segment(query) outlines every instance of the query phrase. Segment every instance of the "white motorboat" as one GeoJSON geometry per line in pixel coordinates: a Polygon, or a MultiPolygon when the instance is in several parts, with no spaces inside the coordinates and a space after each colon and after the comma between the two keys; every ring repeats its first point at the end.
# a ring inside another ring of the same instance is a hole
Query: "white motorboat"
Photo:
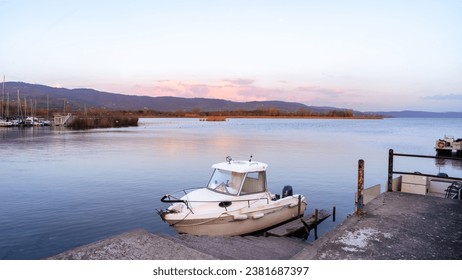
{"type": "Polygon", "coordinates": [[[0,119],[0,127],[9,127],[13,126],[13,123],[10,121],[0,119]]]}
{"type": "Polygon", "coordinates": [[[24,125],[27,126],[34,126],[35,124],[35,118],[33,117],[27,117],[24,122],[24,125]]]}
{"type": "Polygon", "coordinates": [[[442,154],[450,154],[454,151],[455,151],[457,155],[462,155],[462,139],[456,139],[452,136],[445,135],[445,137],[436,141],[435,146],[437,153],[442,154]]]}
{"type": "Polygon", "coordinates": [[[207,187],[197,189],[181,190],[181,197],[170,194],[165,195],[160,201],[172,204],[167,209],[158,211],[162,219],[173,227],[180,233],[186,233],[196,235],[221,236],[229,236],[244,235],[262,230],[302,216],[307,206],[307,200],[303,195],[293,194],[292,186],[285,186],[281,195],[270,193],[267,186],[266,175],[267,164],[251,160],[237,161],[227,157],[225,162],[212,165],[214,170],[207,187]]]}

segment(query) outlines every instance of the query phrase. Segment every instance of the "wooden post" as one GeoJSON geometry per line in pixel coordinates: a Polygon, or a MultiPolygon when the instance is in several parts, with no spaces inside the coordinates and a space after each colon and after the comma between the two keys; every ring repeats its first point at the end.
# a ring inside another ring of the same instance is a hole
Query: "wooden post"
{"type": "Polygon", "coordinates": [[[298,195],[298,216],[296,217],[300,217],[301,215],[301,195],[298,195]]]}
{"type": "Polygon", "coordinates": [[[318,209],[315,209],[315,229],[314,227],[315,233],[315,240],[317,240],[318,236],[317,232],[318,218],[318,209]]]}
{"type": "Polygon", "coordinates": [[[393,176],[393,159],[394,153],[393,149],[389,149],[389,153],[388,170],[388,175],[387,186],[387,190],[388,192],[392,192],[393,176]]]}
{"type": "Polygon", "coordinates": [[[336,216],[336,208],[334,205],[333,210],[332,214],[333,212],[333,222],[335,222],[336,216]]]}
{"type": "Polygon", "coordinates": [[[363,206],[364,186],[364,160],[360,159],[358,162],[358,182],[357,201],[357,208],[356,213],[357,215],[361,215],[363,212],[363,206]]]}

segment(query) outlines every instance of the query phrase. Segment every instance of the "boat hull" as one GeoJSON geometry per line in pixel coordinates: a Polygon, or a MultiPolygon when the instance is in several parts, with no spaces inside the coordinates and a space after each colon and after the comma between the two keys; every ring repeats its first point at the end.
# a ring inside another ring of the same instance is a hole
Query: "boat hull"
{"type": "Polygon", "coordinates": [[[175,214],[168,214],[164,216],[165,221],[175,228],[180,233],[184,233],[196,235],[219,236],[235,236],[248,234],[262,230],[293,219],[303,215],[307,205],[305,199],[300,200],[300,206],[297,198],[293,198],[291,202],[281,205],[268,206],[264,209],[242,209],[238,212],[234,211],[224,212],[215,217],[203,217],[196,219],[192,213],[185,218],[175,217],[175,214]]]}

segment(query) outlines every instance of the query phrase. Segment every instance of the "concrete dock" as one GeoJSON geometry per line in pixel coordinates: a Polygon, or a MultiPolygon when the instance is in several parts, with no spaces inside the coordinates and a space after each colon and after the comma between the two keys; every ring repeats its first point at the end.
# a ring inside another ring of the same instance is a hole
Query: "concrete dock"
{"type": "Polygon", "coordinates": [[[363,216],[352,215],[341,224],[311,244],[307,245],[303,250],[291,259],[342,260],[462,260],[462,201],[422,195],[397,192],[385,192],[365,205],[363,216]]]}
{"type": "Polygon", "coordinates": [[[160,259],[191,260],[216,259],[265,259],[330,260],[462,260],[462,201],[398,192],[387,192],[381,194],[364,206],[364,213],[360,216],[352,215],[335,228],[311,244],[299,239],[284,237],[247,236],[243,237],[203,237],[188,235],[179,235],[173,236],[150,233],[144,230],[136,230],[74,249],[49,258],[50,259],[77,259],[118,260],[135,259],[139,260],[160,259]]]}

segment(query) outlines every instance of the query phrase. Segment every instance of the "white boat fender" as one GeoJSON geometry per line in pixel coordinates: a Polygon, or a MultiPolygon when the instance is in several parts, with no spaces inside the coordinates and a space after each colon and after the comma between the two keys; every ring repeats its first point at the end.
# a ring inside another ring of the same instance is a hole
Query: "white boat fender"
{"type": "Polygon", "coordinates": [[[265,216],[265,214],[263,213],[259,213],[252,215],[252,218],[255,219],[259,219],[265,216]]]}
{"type": "Polygon", "coordinates": [[[235,214],[234,216],[233,214],[233,219],[236,220],[244,220],[248,219],[248,216],[244,214],[235,214]]]}

